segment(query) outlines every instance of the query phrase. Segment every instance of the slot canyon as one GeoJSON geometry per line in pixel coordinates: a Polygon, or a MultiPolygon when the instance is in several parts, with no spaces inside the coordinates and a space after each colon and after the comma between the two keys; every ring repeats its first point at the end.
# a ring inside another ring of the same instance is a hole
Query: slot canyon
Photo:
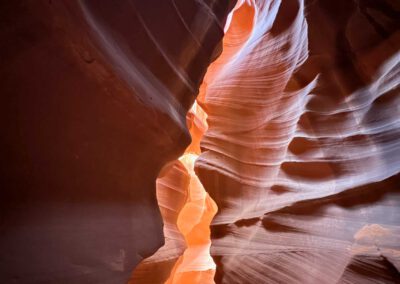
{"type": "Polygon", "coordinates": [[[1,131],[0,204],[0,283],[35,284],[220,284],[349,284],[400,283],[400,0],[14,0],[0,1],[0,115],[1,131]]]}

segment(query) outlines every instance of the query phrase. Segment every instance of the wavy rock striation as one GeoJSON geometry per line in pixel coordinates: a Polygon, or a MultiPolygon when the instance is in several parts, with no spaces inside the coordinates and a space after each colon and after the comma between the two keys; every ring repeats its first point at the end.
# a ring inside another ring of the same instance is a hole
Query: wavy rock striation
{"type": "Polygon", "coordinates": [[[122,1],[68,0],[12,0],[0,4],[0,46],[1,126],[0,147],[3,151],[0,169],[0,283],[11,283],[198,283],[399,283],[400,279],[400,4],[395,0],[199,0],[126,0],[122,1]]]}
{"type": "Polygon", "coordinates": [[[399,5],[393,1],[254,1],[241,2],[233,13],[224,38],[223,53],[215,63],[213,79],[207,82],[207,90],[198,102],[207,111],[209,128],[201,143],[202,153],[196,163],[196,171],[204,186],[218,205],[219,211],[213,222],[212,254],[217,263],[216,283],[377,283],[395,283],[399,282],[400,228],[399,172],[400,168],[400,110],[399,106],[400,38],[399,5]]]}
{"type": "Polygon", "coordinates": [[[217,206],[205,190],[194,170],[195,162],[201,152],[199,145],[200,140],[207,129],[206,114],[196,101],[187,115],[187,120],[192,139],[184,154],[177,160],[165,166],[157,180],[157,198],[164,224],[165,245],[158,250],[155,254],[141,262],[132,275],[131,283],[164,283],[168,284],[191,283],[213,283],[215,272],[215,264],[210,254],[210,224],[217,211],[217,206]]]}
{"type": "MultiPolygon", "coordinates": [[[[218,212],[212,223],[212,255],[217,264],[216,283],[395,283],[399,282],[400,204],[399,179],[400,163],[398,86],[400,82],[399,71],[399,7],[392,1],[356,1],[255,1],[239,1],[228,18],[223,41],[223,53],[209,67],[201,85],[197,103],[206,111],[208,127],[199,145],[201,153],[196,162],[195,170],[205,188],[218,205],[218,212]]],[[[150,258],[145,260],[135,272],[133,279],[141,283],[163,283],[173,270],[172,266],[183,253],[185,247],[177,228],[178,216],[184,205],[186,187],[181,178],[160,176],[158,189],[160,209],[175,212],[164,218],[167,226],[166,245],[150,258]],[[175,202],[168,202],[173,195],[175,202]]],[[[203,278],[199,283],[212,283],[203,278]]],[[[178,174],[178,166],[174,164],[174,172],[178,174]]]]}

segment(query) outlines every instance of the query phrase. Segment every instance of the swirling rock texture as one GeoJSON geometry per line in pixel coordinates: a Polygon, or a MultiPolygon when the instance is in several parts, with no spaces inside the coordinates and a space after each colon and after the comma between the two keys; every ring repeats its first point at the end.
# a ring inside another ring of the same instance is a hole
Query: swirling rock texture
{"type": "Polygon", "coordinates": [[[217,211],[217,206],[205,190],[194,169],[195,162],[201,153],[200,141],[207,128],[207,115],[201,107],[195,102],[187,116],[187,120],[192,139],[183,156],[178,160],[166,166],[161,172],[157,180],[157,197],[164,223],[165,245],[149,258],[144,260],[134,271],[130,283],[164,283],[168,284],[191,283],[213,283],[215,272],[215,264],[210,255],[210,224],[217,211]]]}
{"type": "Polygon", "coordinates": [[[196,171],[205,188],[218,205],[219,211],[212,224],[212,254],[217,264],[216,283],[400,283],[400,180],[398,175],[400,168],[400,98],[399,93],[400,73],[400,4],[395,1],[246,1],[235,10],[225,36],[223,53],[214,65],[212,79],[207,84],[205,96],[197,98],[208,114],[209,128],[201,142],[202,152],[196,164],[196,171]]]}
{"type": "Polygon", "coordinates": [[[207,283],[400,283],[400,95],[400,4],[395,0],[219,0],[139,0],[109,1],[81,0],[12,0],[0,4],[0,46],[1,126],[0,147],[3,151],[1,165],[0,283],[207,283]]]}
{"type": "MultiPolygon", "coordinates": [[[[400,180],[398,174],[400,169],[399,120],[400,115],[398,87],[400,82],[399,73],[399,5],[393,2],[351,1],[255,1],[240,1],[228,19],[222,54],[208,69],[197,100],[207,113],[209,128],[200,144],[202,152],[196,163],[196,171],[203,185],[218,205],[218,214],[213,220],[211,253],[217,264],[216,283],[398,283],[400,263],[400,180]]],[[[171,269],[160,261],[172,261],[183,252],[161,250],[137,269],[138,283],[163,283],[147,275],[169,273],[171,269]]],[[[171,233],[168,238],[175,239],[171,233]]]]}

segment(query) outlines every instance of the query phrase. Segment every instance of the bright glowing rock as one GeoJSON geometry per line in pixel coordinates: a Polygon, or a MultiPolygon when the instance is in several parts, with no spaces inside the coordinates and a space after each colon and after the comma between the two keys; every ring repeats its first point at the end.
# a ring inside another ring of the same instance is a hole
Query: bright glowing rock
{"type": "Polygon", "coordinates": [[[400,218],[399,179],[400,164],[399,123],[400,114],[398,86],[400,82],[399,71],[399,24],[394,15],[398,15],[389,4],[374,4],[362,0],[358,5],[345,1],[255,1],[244,2],[234,11],[224,39],[223,53],[216,63],[213,79],[207,82],[207,93],[198,99],[207,112],[209,128],[201,142],[202,152],[196,164],[196,171],[204,186],[220,208],[212,226],[212,253],[217,263],[216,282],[221,283],[362,283],[375,280],[393,283],[399,280],[398,268],[400,218]],[[380,241],[365,250],[359,237],[364,234],[371,234],[380,241]],[[368,18],[378,11],[386,16],[385,20],[368,18]],[[378,35],[375,20],[387,32],[378,35]],[[369,265],[367,271],[362,270],[364,265],[369,265]]]}
{"type": "Polygon", "coordinates": [[[3,151],[1,172],[0,283],[125,283],[136,264],[130,283],[138,284],[277,283],[400,283],[400,255],[400,3],[395,0],[162,0],[66,0],[52,1],[14,0],[0,5],[1,64],[0,69],[2,135],[0,147],[3,151]]]}

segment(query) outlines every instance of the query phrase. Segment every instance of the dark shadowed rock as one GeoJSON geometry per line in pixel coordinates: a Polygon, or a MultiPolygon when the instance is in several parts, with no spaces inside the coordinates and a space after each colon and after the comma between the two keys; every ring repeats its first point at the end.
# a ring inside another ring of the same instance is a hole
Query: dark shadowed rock
{"type": "Polygon", "coordinates": [[[162,223],[155,195],[155,180],[162,166],[179,155],[191,141],[185,123],[186,112],[193,102],[207,67],[217,55],[223,34],[222,27],[229,8],[228,1],[218,1],[212,5],[193,1],[82,1],[3,1],[0,5],[0,34],[1,136],[0,141],[1,167],[0,283],[125,283],[137,263],[154,252],[163,244],[162,223]]]}

